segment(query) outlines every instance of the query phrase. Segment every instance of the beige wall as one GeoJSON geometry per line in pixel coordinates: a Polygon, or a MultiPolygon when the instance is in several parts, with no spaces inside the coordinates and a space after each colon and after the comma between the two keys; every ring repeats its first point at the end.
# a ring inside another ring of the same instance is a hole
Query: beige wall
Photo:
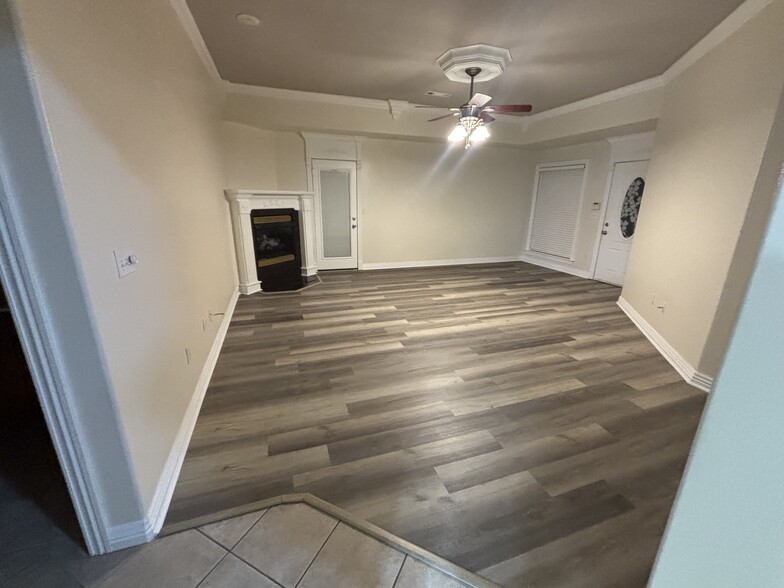
{"type": "Polygon", "coordinates": [[[214,321],[205,333],[201,322],[210,312],[224,311],[236,285],[227,206],[222,193],[224,182],[220,145],[220,97],[169,3],[156,0],[121,3],[92,0],[26,0],[15,3],[53,145],[65,201],[114,394],[144,508],[148,509],[218,326],[214,321]],[[133,247],[141,261],[135,274],[118,280],[112,250],[119,247],[133,247]],[[191,347],[194,356],[189,366],[185,360],[185,346],[191,347]]]}
{"type": "Polygon", "coordinates": [[[757,249],[753,273],[724,363],[702,420],[649,583],[650,588],[693,587],[784,586],[784,575],[780,555],[784,549],[784,536],[778,523],[784,516],[784,470],[779,465],[784,446],[782,435],[784,356],[784,281],[784,153],[784,97],[780,102],[754,192],[753,201],[777,202],[767,217],[767,227],[761,247],[757,249]]]}
{"type": "Polygon", "coordinates": [[[565,141],[569,144],[592,142],[597,132],[601,132],[604,137],[626,135],[654,130],[661,107],[663,88],[659,86],[607,102],[592,104],[592,99],[530,117],[529,123],[522,134],[523,142],[532,146],[542,143],[557,141],[565,141]]]}
{"type": "MultiPolygon", "coordinates": [[[[301,94],[269,96],[252,89],[244,91],[230,90],[223,107],[225,120],[269,130],[298,132],[304,129],[322,133],[369,135],[379,137],[436,141],[441,143],[455,123],[450,119],[433,122],[427,121],[443,112],[438,110],[420,109],[408,109],[393,117],[384,101],[359,101],[353,104],[335,103],[308,99],[301,94]]],[[[606,102],[595,104],[591,100],[579,103],[576,109],[569,107],[548,112],[536,113],[529,117],[502,116],[492,124],[490,142],[499,145],[537,148],[552,144],[569,145],[593,141],[608,137],[649,131],[653,129],[661,107],[662,88],[658,86],[606,102]]]]}
{"type": "Polygon", "coordinates": [[[84,533],[86,547],[94,554],[107,549],[102,529],[140,520],[143,515],[132,466],[127,453],[125,437],[118,427],[118,415],[86,291],[56,175],[50,165],[49,142],[39,118],[37,101],[29,80],[23,49],[7,3],[0,2],[0,160],[0,212],[3,238],[0,247],[0,277],[19,328],[21,340],[49,358],[57,358],[57,375],[51,379],[46,372],[55,362],[27,356],[43,409],[55,431],[62,427],[53,406],[63,406],[61,414],[72,426],[68,436],[55,434],[52,438],[60,458],[67,468],[89,472],[89,478],[83,486],[66,477],[84,533]],[[33,344],[39,333],[41,338],[40,345],[33,344]]]}
{"type": "MultiPolygon", "coordinates": [[[[362,160],[358,175],[358,192],[361,228],[360,257],[363,264],[385,264],[520,256],[527,223],[524,196],[533,184],[525,151],[486,144],[466,151],[459,145],[429,142],[388,139],[364,138],[362,142],[362,160]]],[[[224,122],[224,150],[231,186],[246,188],[303,189],[307,187],[304,140],[299,133],[266,130],[231,122],[224,122]]]]}
{"type": "Polygon", "coordinates": [[[226,170],[226,187],[238,189],[264,189],[299,190],[307,188],[304,139],[294,132],[277,132],[232,122],[224,121],[221,126],[222,149],[224,166],[226,170]]]}
{"type": "Polygon", "coordinates": [[[221,134],[224,166],[226,171],[226,184],[227,188],[244,189],[277,189],[277,174],[275,158],[274,132],[229,122],[223,122],[221,126],[221,134]]]}
{"type": "MultiPolygon", "coordinates": [[[[542,164],[550,164],[583,161],[587,162],[585,185],[575,247],[575,261],[571,263],[562,263],[551,258],[529,254],[533,258],[539,258],[553,264],[581,272],[590,272],[601,220],[600,213],[592,210],[594,202],[602,204],[606,193],[610,162],[611,147],[607,140],[577,145],[529,152],[529,160],[532,167],[542,164]]],[[[525,222],[526,232],[523,243],[526,244],[535,180],[533,174],[524,194],[525,222]]]]}
{"type": "Polygon", "coordinates": [[[358,192],[363,224],[360,251],[363,263],[393,263],[520,256],[525,225],[525,208],[522,196],[531,181],[530,169],[523,151],[486,145],[465,150],[459,145],[390,140],[368,139],[362,142],[362,165],[359,173],[358,192]]]}
{"type": "Polygon", "coordinates": [[[784,53],[784,1],[776,0],[728,39],[667,85],[646,187],[644,212],[639,219],[622,296],[694,367],[712,377],[716,374],[749,275],[748,269],[727,276],[742,229],[758,236],[764,226],[757,214],[750,217],[756,226],[742,227],[784,79],[781,57],[784,53]],[[655,292],[658,304],[667,303],[663,314],[650,305],[655,292]],[[726,295],[721,314],[717,310],[723,291],[726,295]],[[708,343],[709,332],[713,331],[713,339],[708,343]]]}

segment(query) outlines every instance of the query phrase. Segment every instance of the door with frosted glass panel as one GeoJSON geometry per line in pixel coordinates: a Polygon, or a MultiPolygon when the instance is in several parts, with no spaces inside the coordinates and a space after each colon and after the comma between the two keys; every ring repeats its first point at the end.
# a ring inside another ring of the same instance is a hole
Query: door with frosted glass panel
{"type": "Polygon", "coordinates": [[[317,253],[319,270],[338,269],[354,269],[358,267],[358,237],[356,178],[356,163],[347,161],[313,160],[312,167],[317,219],[317,253]]]}

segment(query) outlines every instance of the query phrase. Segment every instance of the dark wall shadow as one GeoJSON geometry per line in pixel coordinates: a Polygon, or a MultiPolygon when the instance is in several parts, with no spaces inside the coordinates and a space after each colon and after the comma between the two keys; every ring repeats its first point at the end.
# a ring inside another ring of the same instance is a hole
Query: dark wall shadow
{"type": "Polygon", "coordinates": [[[51,522],[77,543],[83,546],[82,536],[60,465],[52,442],[1,283],[0,286],[0,489],[0,510],[3,502],[20,499],[34,502],[51,522]]]}

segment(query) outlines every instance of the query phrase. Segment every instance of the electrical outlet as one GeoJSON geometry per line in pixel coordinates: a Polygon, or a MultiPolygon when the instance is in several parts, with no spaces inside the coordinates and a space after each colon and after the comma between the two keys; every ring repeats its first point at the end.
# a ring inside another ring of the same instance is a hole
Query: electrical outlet
{"type": "Polygon", "coordinates": [[[186,362],[189,366],[190,365],[192,357],[191,349],[188,347],[185,348],[185,354],[186,362]]]}

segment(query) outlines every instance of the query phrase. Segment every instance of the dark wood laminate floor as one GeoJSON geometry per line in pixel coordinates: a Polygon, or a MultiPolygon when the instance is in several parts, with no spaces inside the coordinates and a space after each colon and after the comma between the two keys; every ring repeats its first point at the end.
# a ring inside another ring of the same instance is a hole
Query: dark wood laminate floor
{"type": "Polygon", "coordinates": [[[462,566],[507,586],[645,586],[706,397],[684,382],[615,305],[620,289],[522,263],[492,265],[322,274],[323,284],[296,294],[241,296],[202,409],[168,515],[167,528],[198,523],[211,515],[285,493],[310,492],[462,566]]]}

